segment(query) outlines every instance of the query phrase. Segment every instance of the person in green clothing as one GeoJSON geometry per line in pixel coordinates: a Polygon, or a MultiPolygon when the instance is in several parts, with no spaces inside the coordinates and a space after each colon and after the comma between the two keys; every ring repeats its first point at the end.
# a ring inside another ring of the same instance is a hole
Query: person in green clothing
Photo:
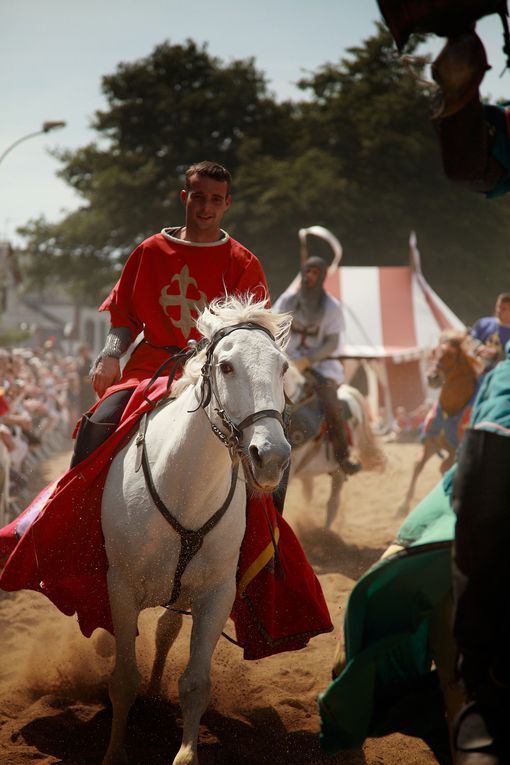
{"type": "MultiPolygon", "coordinates": [[[[458,666],[463,698],[455,698],[449,711],[462,707],[454,726],[455,765],[500,765],[510,763],[510,744],[503,730],[509,711],[508,683],[510,630],[508,600],[510,569],[508,563],[510,535],[510,469],[510,341],[506,346],[506,358],[487,375],[474,404],[471,421],[456,464],[405,520],[398,532],[393,554],[386,556],[361,577],[351,593],[345,617],[344,655],[333,671],[334,680],[319,698],[322,748],[331,753],[361,745],[367,736],[379,736],[398,731],[425,738],[442,764],[451,761],[438,673],[438,652],[451,653],[454,636],[460,659],[458,666]],[[448,615],[453,584],[454,603],[453,636],[448,615]],[[451,643],[444,651],[441,641],[451,643]],[[453,566],[452,543],[455,537],[453,566]]],[[[446,668],[441,684],[444,691],[451,679],[446,668]]]]}
{"type": "MultiPolygon", "coordinates": [[[[458,461],[451,499],[456,518],[452,573],[454,604],[453,634],[459,656],[458,670],[463,686],[465,703],[456,722],[453,746],[456,765],[501,765],[510,763],[510,743],[505,740],[505,723],[510,713],[510,662],[506,648],[510,641],[510,610],[507,605],[510,580],[509,552],[510,534],[510,449],[508,413],[510,409],[510,365],[507,357],[485,379],[475,405],[472,426],[466,433],[458,461]]],[[[510,38],[507,0],[378,0],[379,7],[400,51],[412,33],[433,33],[447,38],[446,44],[432,64],[432,76],[438,86],[431,115],[439,140],[445,174],[449,179],[489,198],[510,193],[510,109],[508,104],[493,105],[482,103],[479,89],[486,72],[490,67],[485,48],[475,29],[478,19],[494,13],[498,13],[503,23],[504,51],[510,65],[510,38]]]]}
{"type": "Polygon", "coordinates": [[[466,701],[457,720],[455,741],[458,765],[502,765],[510,762],[510,743],[507,733],[508,720],[510,715],[510,609],[508,605],[510,586],[510,568],[508,560],[510,548],[510,347],[510,341],[505,346],[506,357],[487,375],[476,400],[471,425],[463,442],[452,487],[452,504],[457,517],[452,568],[454,603],[453,633],[459,656],[458,669],[466,701]]]}

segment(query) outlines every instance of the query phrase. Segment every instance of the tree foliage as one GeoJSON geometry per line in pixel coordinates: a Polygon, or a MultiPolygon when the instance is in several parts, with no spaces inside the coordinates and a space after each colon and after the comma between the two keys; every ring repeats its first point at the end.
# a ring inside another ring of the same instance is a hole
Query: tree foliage
{"type": "Polygon", "coordinates": [[[230,233],[260,255],[274,295],[284,288],[298,267],[298,228],[319,223],[331,229],[343,243],[345,265],[397,265],[406,263],[408,231],[416,229],[427,278],[460,315],[468,320],[492,306],[494,296],[510,278],[506,243],[508,226],[505,201],[489,201],[453,186],[443,176],[436,137],[428,115],[429,87],[421,81],[426,61],[415,53],[412,70],[397,56],[391,36],[379,24],[372,36],[337,63],[327,63],[301,80],[302,101],[278,103],[252,59],[223,62],[189,39],[183,46],[165,42],[144,59],[122,64],[101,82],[107,107],[94,116],[97,141],[76,151],[61,152],[61,176],[82,196],[83,206],[54,225],[39,219],[26,225],[25,269],[33,282],[56,278],[69,284],[78,298],[96,302],[109,290],[125,258],[140,240],[167,225],[180,225],[183,215],[178,196],[184,169],[191,163],[206,158],[226,164],[234,175],[234,201],[225,223],[230,233]]]}

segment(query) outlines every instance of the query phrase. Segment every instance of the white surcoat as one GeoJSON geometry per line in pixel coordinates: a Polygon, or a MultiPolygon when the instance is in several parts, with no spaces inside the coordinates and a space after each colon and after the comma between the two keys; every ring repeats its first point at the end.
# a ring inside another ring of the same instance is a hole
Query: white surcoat
{"type": "MultiPolygon", "coordinates": [[[[312,325],[304,325],[300,323],[299,310],[295,311],[296,301],[296,293],[283,293],[273,306],[274,312],[284,312],[288,311],[294,314],[294,321],[289,343],[286,351],[290,359],[296,359],[309,355],[323,346],[326,338],[333,334],[338,334],[339,340],[336,350],[331,353],[332,357],[341,356],[343,352],[345,325],[342,304],[326,292],[322,308],[322,315],[318,321],[312,325]]],[[[343,366],[337,358],[328,358],[312,364],[312,368],[327,378],[332,379],[339,385],[343,382],[344,376],[343,366]]]]}

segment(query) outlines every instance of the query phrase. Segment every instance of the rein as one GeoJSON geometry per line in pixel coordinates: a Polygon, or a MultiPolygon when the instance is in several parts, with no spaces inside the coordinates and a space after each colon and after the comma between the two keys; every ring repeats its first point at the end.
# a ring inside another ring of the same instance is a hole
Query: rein
{"type": "MultiPolygon", "coordinates": [[[[181,542],[179,556],[174,577],[174,583],[170,599],[163,607],[169,607],[178,600],[181,592],[181,582],[185,569],[201,548],[205,537],[219,522],[229,507],[235,492],[239,470],[240,452],[244,429],[261,419],[269,417],[276,419],[285,428],[283,416],[279,411],[271,409],[259,411],[249,415],[237,425],[232,421],[221,404],[212,375],[212,357],[217,345],[222,339],[238,329],[260,330],[266,333],[274,342],[275,338],[266,328],[251,322],[245,322],[220,329],[214,334],[207,347],[205,362],[201,370],[202,379],[200,400],[197,408],[207,408],[213,396],[218,406],[215,410],[227,432],[223,432],[220,428],[209,420],[213,432],[224,445],[228,448],[232,463],[230,488],[223,504],[199,529],[185,529],[166,506],[158,492],[151,472],[146,445],[146,431],[149,412],[145,412],[142,416],[135,442],[137,449],[135,473],[142,467],[146,483],[153,502],[165,519],[179,536],[181,542]]],[[[173,361],[175,365],[170,376],[173,381],[176,368],[197,353],[197,347],[179,352],[164,363],[163,368],[173,361]]],[[[161,369],[161,367],[144,390],[145,395],[161,369]]]]}

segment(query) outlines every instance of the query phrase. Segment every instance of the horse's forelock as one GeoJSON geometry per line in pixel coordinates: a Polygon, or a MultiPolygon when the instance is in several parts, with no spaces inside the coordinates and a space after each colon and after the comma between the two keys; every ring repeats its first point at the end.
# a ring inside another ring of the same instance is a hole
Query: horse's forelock
{"type": "Polygon", "coordinates": [[[252,295],[247,294],[240,296],[229,296],[213,300],[198,317],[196,324],[199,331],[206,339],[211,340],[214,335],[220,328],[246,322],[250,322],[260,325],[274,336],[278,344],[282,349],[286,346],[292,318],[290,314],[277,314],[268,310],[268,300],[256,301],[252,295]]]}
{"type": "MultiPolygon", "coordinates": [[[[205,339],[210,341],[218,330],[224,327],[246,322],[250,322],[259,325],[270,332],[274,337],[279,347],[284,350],[287,345],[292,317],[287,313],[279,314],[271,312],[267,307],[268,300],[256,301],[251,295],[247,294],[242,296],[231,296],[215,299],[201,312],[196,321],[196,326],[200,333],[205,339]]],[[[185,364],[181,378],[172,387],[173,395],[178,396],[187,388],[198,381],[206,356],[205,348],[185,364]]]]}

